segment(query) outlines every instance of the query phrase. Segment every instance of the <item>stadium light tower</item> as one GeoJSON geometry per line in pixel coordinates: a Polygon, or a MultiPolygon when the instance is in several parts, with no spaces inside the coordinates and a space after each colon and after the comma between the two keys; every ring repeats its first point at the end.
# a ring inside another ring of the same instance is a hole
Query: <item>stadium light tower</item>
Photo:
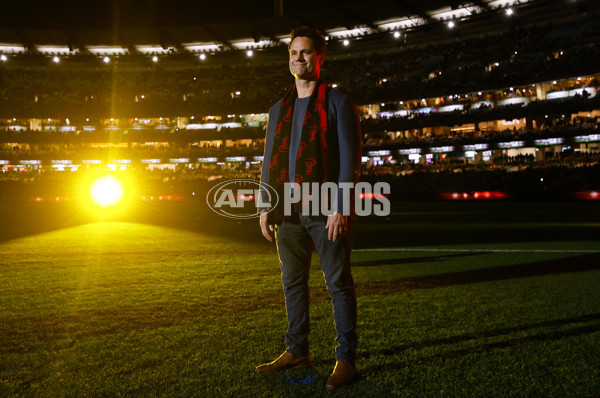
{"type": "Polygon", "coordinates": [[[95,181],[90,188],[90,196],[95,203],[102,207],[108,207],[117,204],[122,199],[124,192],[123,186],[119,180],[111,176],[105,176],[107,177],[102,177],[95,181]]]}

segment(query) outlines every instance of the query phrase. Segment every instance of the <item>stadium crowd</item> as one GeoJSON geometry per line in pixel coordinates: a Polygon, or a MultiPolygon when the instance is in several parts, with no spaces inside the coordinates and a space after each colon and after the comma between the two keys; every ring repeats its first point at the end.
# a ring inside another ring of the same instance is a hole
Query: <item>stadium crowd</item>
{"type": "MultiPolygon", "coordinates": [[[[35,114],[41,117],[136,117],[256,113],[265,112],[291,83],[289,74],[278,65],[263,63],[258,60],[245,60],[235,64],[191,65],[187,68],[168,69],[159,66],[142,68],[80,67],[75,70],[54,65],[50,67],[20,68],[0,67],[0,116],[10,117],[35,114]]],[[[505,33],[420,47],[394,48],[388,51],[339,59],[328,59],[323,78],[350,94],[357,104],[388,102],[475,92],[597,73],[600,56],[596,43],[600,42],[600,22],[591,21],[583,26],[575,23],[524,29],[517,26],[505,33]]]]}

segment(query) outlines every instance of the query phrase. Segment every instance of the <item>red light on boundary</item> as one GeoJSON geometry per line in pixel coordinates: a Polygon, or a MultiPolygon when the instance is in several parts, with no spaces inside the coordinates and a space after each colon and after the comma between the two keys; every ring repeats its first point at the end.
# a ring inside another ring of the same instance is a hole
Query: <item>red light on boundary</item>
{"type": "Polygon", "coordinates": [[[364,193],[364,192],[360,194],[359,197],[362,200],[366,200],[364,199],[370,200],[384,198],[385,196],[384,194],[378,193],[369,192],[371,193],[364,193]]]}
{"type": "Polygon", "coordinates": [[[255,200],[255,196],[251,194],[248,195],[242,194],[238,195],[236,195],[234,196],[237,201],[253,201],[255,200]]]}
{"type": "Polygon", "coordinates": [[[472,192],[464,192],[460,193],[456,192],[452,193],[443,193],[439,194],[439,198],[446,200],[495,200],[504,199],[508,197],[507,193],[499,191],[476,191],[472,192]]]}
{"type": "Polygon", "coordinates": [[[179,201],[183,200],[183,196],[173,195],[159,195],[158,197],[152,196],[142,196],[141,195],[140,200],[145,201],[152,201],[156,200],[161,201],[179,201]]]}
{"type": "Polygon", "coordinates": [[[600,192],[596,191],[578,191],[580,192],[575,192],[571,195],[576,199],[581,200],[600,200],[600,192]]]}
{"type": "Polygon", "coordinates": [[[65,196],[57,196],[55,197],[51,197],[47,198],[41,197],[29,197],[28,200],[30,202],[34,202],[38,203],[43,202],[60,202],[69,201],[70,199],[69,197],[65,196]]]}

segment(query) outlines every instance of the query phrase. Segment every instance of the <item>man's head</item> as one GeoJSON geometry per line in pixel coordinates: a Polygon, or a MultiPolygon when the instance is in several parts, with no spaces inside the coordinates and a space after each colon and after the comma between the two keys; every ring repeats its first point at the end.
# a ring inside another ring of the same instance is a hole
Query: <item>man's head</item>
{"type": "Polygon", "coordinates": [[[309,80],[315,80],[319,78],[321,65],[323,64],[325,56],[325,49],[326,43],[322,35],[318,30],[304,26],[302,26],[292,30],[290,37],[291,40],[288,46],[289,52],[289,65],[291,73],[298,79],[309,80]]]}

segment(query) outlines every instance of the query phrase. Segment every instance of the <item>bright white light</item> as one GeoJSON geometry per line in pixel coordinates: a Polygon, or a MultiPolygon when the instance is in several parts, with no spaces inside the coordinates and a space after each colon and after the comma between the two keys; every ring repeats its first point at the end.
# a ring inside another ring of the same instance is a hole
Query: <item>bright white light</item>
{"type": "Polygon", "coordinates": [[[95,181],[90,188],[90,195],[93,201],[102,207],[108,207],[116,204],[122,199],[124,191],[121,182],[114,177],[110,176],[102,177],[95,181]]]}
{"type": "Polygon", "coordinates": [[[447,22],[449,23],[447,24],[449,28],[453,28],[455,27],[455,23],[453,21],[449,21],[451,22],[447,22]]]}
{"type": "Polygon", "coordinates": [[[394,38],[399,38],[401,35],[402,34],[398,31],[395,31],[393,34],[394,38]]]}
{"type": "Polygon", "coordinates": [[[53,58],[53,62],[56,63],[58,63],[60,60],[58,56],[54,56],[53,58]]]}
{"type": "Polygon", "coordinates": [[[248,50],[246,53],[246,54],[248,57],[252,57],[253,56],[253,52],[252,50],[248,50]]]}
{"type": "Polygon", "coordinates": [[[201,60],[205,60],[206,59],[206,55],[203,53],[199,55],[199,59],[201,60]]]}
{"type": "Polygon", "coordinates": [[[338,87],[338,84],[337,83],[333,83],[331,86],[334,88],[338,87]]]}
{"type": "Polygon", "coordinates": [[[7,58],[3,53],[0,57],[0,61],[4,62],[7,61],[7,58]]]}
{"type": "Polygon", "coordinates": [[[108,63],[110,62],[110,58],[108,56],[104,56],[103,61],[104,63],[108,63]]]}
{"type": "Polygon", "coordinates": [[[158,58],[156,55],[152,57],[152,61],[155,62],[159,61],[158,60],[158,58]]]}
{"type": "Polygon", "coordinates": [[[509,16],[513,14],[513,10],[511,8],[507,8],[506,10],[506,14],[509,15],[509,16]]]}
{"type": "Polygon", "coordinates": [[[343,45],[346,46],[348,46],[350,44],[349,40],[345,39],[343,41],[343,45]]]}
{"type": "Polygon", "coordinates": [[[553,84],[555,84],[556,86],[557,82],[558,81],[553,81],[552,85],[553,84]]]}

